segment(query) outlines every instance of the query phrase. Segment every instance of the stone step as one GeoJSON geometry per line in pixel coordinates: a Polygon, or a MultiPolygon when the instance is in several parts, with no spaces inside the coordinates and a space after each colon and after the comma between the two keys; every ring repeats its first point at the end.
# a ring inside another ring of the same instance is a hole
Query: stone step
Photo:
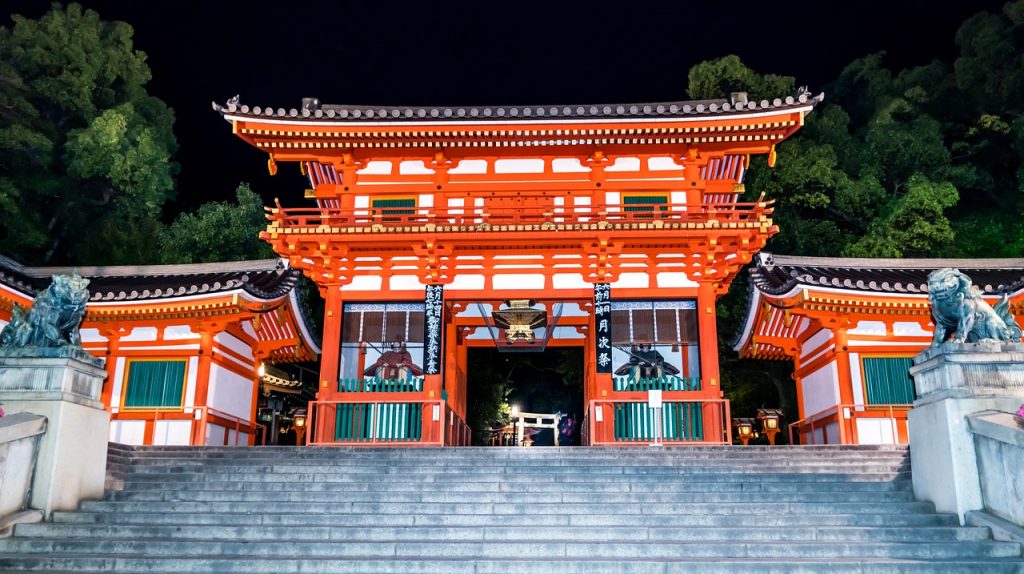
{"type": "Polygon", "coordinates": [[[783,544],[738,541],[662,542],[592,542],[557,540],[549,541],[532,540],[507,542],[497,541],[390,541],[368,542],[345,541],[313,542],[291,540],[263,541],[259,543],[192,540],[98,540],[23,538],[8,538],[0,542],[0,553],[78,554],[151,557],[173,557],[234,556],[240,558],[264,557],[269,559],[362,558],[367,557],[497,559],[531,556],[582,558],[648,559],[725,558],[842,558],[858,557],[916,559],[994,558],[1021,557],[1021,546],[1017,543],[988,541],[965,541],[954,544],[943,542],[787,542],[783,544]]]}
{"type": "MultiPolygon", "coordinates": [[[[489,514],[412,514],[334,513],[319,509],[313,514],[307,507],[300,512],[286,513],[275,511],[256,514],[229,512],[214,514],[207,512],[176,512],[172,514],[156,511],[129,513],[97,512],[54,512],[53,523],[74,524],[146,525],[206,525],[220,527],[234,527],[242,525],[323,526],[455,526],[476,527],[499,526],[551,526],[720,527],[737,526],[736,514],[671,515],[647,513],[626,515],[601,513],[580,515],[554,514],[507,515],[489,514]]],[[[951,526],[959,524],[955,515],[941,514],[877,514],[863,513],[849,514],[828,512],[824,514],[763,514],[756,517],[756,526],[764,528],[790,528],[806,526],[890,526],[894,527],[951,526]]]]}
{"type": "MultiPolygon", "coordinates": [[[[643,503],[491,503],[341,502],[329,505],[334,513],[493,514],[570,514],[593,513],[630,514],[718,514],[741,515],[824,513],[837,512],[849,514],[866,513],[890,514],[934,511],[934,506],[927,502],[771,502],[755,504],[745,503],[666,503],[654,505],[643,503]]],[[[161,511],[170,514],[182,512],[238,512],[254,514],[269,512],[310,512],[309,502],[278,502],[269,507],[265,502],[150,502],[84,501],[79,508],[84,511],[123,513],[161,511]]]]}
{"type": "MultiPolygon", "coordinates": [[[[642,475],[700,475],[724,472],[740,474],[788,473],[792,474],[815,473],[865,473],[898,472],[908,469],[902,464],[868,463],[839,463],[790,465],[778,462],[774,463],[753,463],[740,465],[711,464],[698,466],[690,465],[669,466],[663,465],[634,466],[630,465],[594,465],[560,466],[488,465],[487,470],[492,473],[515,474],[538,476],[585,474],[642,475]]],[[[481,464],[449,465],[442,466],[425,464],[401,466],[376,465],[372,466],[279,463],[281,464],[237,465],[140,466],[132,466],[126,478],[155,474],[193,474],[199,472],[206,474],[231,475],[250,473],[299,474],[327,473],[349,475],[393,475],[414,476],[444,474],[476,474],[481,472],[481,464]]]]}
{"type": "Polygon", "coordinates": [[[291,526],[201,526],[184,524],[154,525],[109,525],[56,523],[17,524],[14,535],[54,539],[59,538],[165,539],[184,540],[263,541],[291,540],[302,541],[408,541],[441,540],[448,542],[463,541],[565,540],[607,542],[661,541],[668,542],[731,541],[847,541],[912,542],[983,541],[991,539],[989,529],[980,527],[933,526],[910,529],[904,527],[826,526],[789,526],[785,528],[711,527],[623,526],[491,526],[309,526],[298,529],[291,526]]]}
{"type": "Polygon", "coordinates": [[[757,481],[784,482],[850,482],[908,480],[911,472],[869,472],[853,474],[824,472],[818,473],[790,473],[778,472],[752,473],[731,473],[723,472],[702,474],[662,473],[656,475],[644,474],[585,474],[581,473],[539,476],[534,474],[490,472],[485,470],[474,473],[452,473],[421,474],[412,478],[407,475],[391,474],[370,475],[366,474],[320,473],[289,473],[266,471],[258,473],[240,473],[222,474],[201,472],[133,474],[127,479],[132,482],[173,480],[181,482],[330,482],[346,483],[351,482],[395,482],[399,483],[428,482],[454,483],[459,482],[630,482],[657,482],[668,481],[691,482],[753,482],[757,481]]]}
{"type": "Polygon", "coordinates": [[[43,554],[11,558],[0,557],[0,570],[12,570],[56,573],[69,571],[80,572],[117,572],[123,574],[168,574],[202,572],[250,574],[603,574],[732,574],[739,572],[754,572],[768,574],[820,573],[841,574],[946,574],[954,573],[1021,574],[1020,562],[1013,559],[977,559],[918,561],[875,559],[790,559],[767,562],[760,558],[741,559],[635,560],[611,560],[558,558],[532,559],[519,557],[496,560],[422,559],[366,560],[252,560],[233,558],[162,558],[55,557],[43,554]]]}
{"type": "Polygon", "coordinates": [[[754,451],[743,449],[704,451],[693,449],[649,448],[634,449],[626,456],[621,448],[611,451],[601,451],[594,449],[578,449],[554,451],[539,451],[532,449],[467,449],[461,448],[442,450],[434,448],[417,449],[409,453],[382,452],[378,449],[317,449],[313,447],[304,447],[301,452],[289,451],[276,451],[269,447],[246,448],[241,446],[229,451],[211,452],[196,447],[193,451],[178,453],[117,452],[109,451],[111,455],[131,457],[136,464],[155,464],[178,461],[284,460],[294,460],[421,461],[494,460],[570,463],[577,461],[599,461],[634,460],[640,463],[649,461],[698,460],[728,461],[733,460],[897,460],[908,457],[908,451],[869,452],[844,450],[816,451],[811,447],[801,447],[797,450],[754,451]]]}
{"type": "Polygon", "coordinates": [[[437,503],[521,503],[536,504],[559,503],[592,503],[596,504],[629,503],[659,504],[666,503],[737,503],[760,504],[771,502],[865,502],[906,502],[914,500],[912,491],[869,492],[749,492],[687,493],[668,492],[658,493],[560,492],[536,493],[497,492],[389,492],[347,492],[342,489],[331,491],[228,491],[203,489],[197,490],[135,492],[116,492],[108,494],[107,500],[129,502],[289,502],[332,504],[354,502],[379,503],[437,503]]]}
{"type": "Polygon", "coordinates": [[[396,481],[384,482],[372,481],[350,482],[275,482],[211,480],[201,482],[155,481],[133,481],[126,484],[124,492],[180,491],[213,490],[263,492],[310,492],[342,490],[352,492],[514,492],[522,493],[567,492],[621,493],[628,492],[648,493],[667,492],[715,493],[726,492],[792,492],[810,490],[817,492],[872,492],[909,491],[913,487],[910,480],[858,482],[755,482],[743,481],[721,482],[699,481],[609,482],[596,483],[587,481],[543,483],[531,482],[463,482],[455,483],[396,481]]]}

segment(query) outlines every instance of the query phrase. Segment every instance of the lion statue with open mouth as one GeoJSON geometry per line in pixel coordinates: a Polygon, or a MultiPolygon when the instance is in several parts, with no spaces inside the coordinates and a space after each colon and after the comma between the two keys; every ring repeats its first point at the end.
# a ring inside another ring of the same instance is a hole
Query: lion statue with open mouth
{"type": "Polygon", "coordinates": [[[983,299],[981,292],[972,282],[968,276],[955,269],[944,268],[931,272],[928,277],[928,290],[932,316],[935,327],[932,347],[937,346],[948,340],[958,343],[992,340],[1011,342],[1021,342],[1022,331],[1009,311],[1009,296],[1004,293],[1002,300],[993,307],[983,299]]]}

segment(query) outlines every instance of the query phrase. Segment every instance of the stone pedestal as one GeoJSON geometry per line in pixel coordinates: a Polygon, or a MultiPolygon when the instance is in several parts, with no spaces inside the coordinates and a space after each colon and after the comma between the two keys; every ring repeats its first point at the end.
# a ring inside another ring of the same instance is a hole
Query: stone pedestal
{"type": "Polygon", "coordinates": [[[966,512],[983,508],[982,496],[974,441],[966,416],[986,410],[1013,412],[1024,402],[1024,344],[986,341],[966,344],[946,343],[939,347],[925,350],[915,358],[910,373],[913,378],[918,397],[908,416],[914,492],[918,499],[933,502],[939,512],[956,513],[964,525],[966,512]]]}
{"type": "Polygon", "coordinates": [[[47,430],[40,442],[30,502],[31,507],[42,511],[47,518],[55,510],[74,510],[82,500],[102,498],[104,489],[106,454],[109,431],[109,414],[99,400],[103,381],[106,376],[102,361],[79,349],[63,348],[24,349],[0,349],[0,400],[8,414],[26,412],[47,417],[47,430]]]}

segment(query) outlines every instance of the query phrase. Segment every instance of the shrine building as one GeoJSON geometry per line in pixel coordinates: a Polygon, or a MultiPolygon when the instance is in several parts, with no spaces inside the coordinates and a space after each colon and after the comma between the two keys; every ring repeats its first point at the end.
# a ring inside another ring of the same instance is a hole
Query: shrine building
{"type": "Polygon", "coordinates": [[[302,272],[288,266],[286,259],[203,264],[61,268],[51,267],[26,267],[0,256],[0,329],[9,322],[14,304],[28,308],[38,294],[50,284],[52,275],[68,275],[75,272],[88,279],[90,296],[80,330],[84,350],[106,360],[107,378],[102,389],[102,401],[111,413],[110,442],[137,445],[252,445],[257,431],[256,412],[262,364],[316,360],[320,349],[302,316],[295,288],[302,272]]]}
{"type": "Polygon", "coordinates": [[[744,173],[751,161],[775,162],[775,146],[797,131],[822,97],[805,94],[758,102],[736,92],[727,99],[663,103],[549,106],[412,107],[329,105],[309,97],[293,109],[243,105],[236,99],[214,106],[238,137],[264,154],[271,175],[288,162],[309,179],[305,195],[270,208],[264,237],[278,254],[316,281],[326,302],[319,392],[310,406],[313,423],[308,444],[448,445],[468,443],[466,392],[475,374],[467,371],[467,349],[484,346],[514,353],[567,345],[584,350],[585,444],[721,444],[731,442],[728,404],[719,387],[715,302],[739,272],[776,232],[770,200],[742,201],[744,173]]]}
{"type": "Polygon", "coordinates": [[[1024,259],[864,259],[782,256],[765,252],[758,255],[750,271],[750,291],[744,325],[734,342],[734,349],[744,358],[792,361],[799,413],[790,428],[801,444],[886,444],[908,442],[907,413],[915,398],[914,386],[908,372],[914,356],[932,344],[933,330],[927,288],[927,274],[939,268],[955,268],[969,276],[988,302],[995,305],[1005,293],[1010,299],[1010,312],[1017,317],[1024,315],[1024,259]]]}

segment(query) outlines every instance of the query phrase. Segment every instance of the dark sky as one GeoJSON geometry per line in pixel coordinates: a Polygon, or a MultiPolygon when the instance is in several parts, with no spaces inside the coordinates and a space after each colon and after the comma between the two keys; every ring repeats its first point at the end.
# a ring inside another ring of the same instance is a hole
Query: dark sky
{"type": "MultiPolygon", "coordinates": [[[[1003,1],[925,1],[921,0],[784,2],[744,1],[642,3],[623,1],[614,3],[541,1],[413,2],[256,2],[84,0],[82,5],[97,10],[103,18],[127,21],[135,28],[135,46],[148,54],[153,77],[148,90],[175,109],[180,169],[178,201],[166,207],[169,214],[211,199],[230,198],[238,181],[249,181],[268,203],[277,195],[284,203],[298,204],[305,185],[295,166],[285,164],[275,178],[267,176],[265,156],[237,140],[209,104],[240,93],[243,104],[297,108],[303,96],[316,96],[326,103],[491,105],[632,102],[685,99],[687,69],[703,60],[734,53],[757,71],[791,75],[814,90],[822,89],[854,58],[880,50],[888,51],[888,64],[896,69],[955,57],[954,35],[961,21],[981,10],[998,11],[1003,1]]],[[[7,0],[0,10],[37,18],[50,7],[47,1],[7,0]]]]}

